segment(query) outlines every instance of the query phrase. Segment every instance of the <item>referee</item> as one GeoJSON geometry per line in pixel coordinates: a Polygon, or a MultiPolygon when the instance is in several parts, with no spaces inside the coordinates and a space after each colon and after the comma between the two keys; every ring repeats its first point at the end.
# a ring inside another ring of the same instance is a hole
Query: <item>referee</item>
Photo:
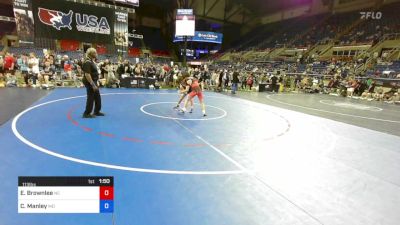
{"type": "Polygon", "coordinates": [[[97,51],[93,48],[89,48],[86,52],[86,58],[83,64],[82,69],[84,73],[83,82],[86,88],[87,94],[86,108],[83,114],[83,118],[94,118],[97,116],[105,116],[105,114],[101,112],[101,98],[98,85],[97,84],[99,77],[98,69],[95,61],[97,57],[97,51]],[[93,109],[93,105],[95,105],[94,109],[94,113],[92,114],[93,109]]]}

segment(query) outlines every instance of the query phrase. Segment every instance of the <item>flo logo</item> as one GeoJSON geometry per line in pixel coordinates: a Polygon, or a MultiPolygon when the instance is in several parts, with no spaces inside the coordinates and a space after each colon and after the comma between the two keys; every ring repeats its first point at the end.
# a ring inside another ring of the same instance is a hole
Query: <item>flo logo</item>
{"type": "Polygon", "coordinates": [[[360,12],[361,16],[361,19],[374,19],[378,20],[382,18],[382,13],[380,12],[360,12]]]}
{"type": "Polygon", "coordinates": [[[60,11],[46,9],[44,8],[39,8],[38,15],[40,21],[45,24],[53,27],[58,30],[61,30],[61,28],[67,28],[72,31],[71,22],[72,24],[72,18],[73,12],[71,9],[68,13],[64,13],[60,11]]]}

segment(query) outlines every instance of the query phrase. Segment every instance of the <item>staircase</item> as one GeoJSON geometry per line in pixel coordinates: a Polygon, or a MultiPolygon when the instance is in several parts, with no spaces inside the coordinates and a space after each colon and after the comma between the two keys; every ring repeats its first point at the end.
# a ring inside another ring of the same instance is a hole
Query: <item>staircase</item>
{"type": "Polygon", "coordinates": [[[250,50],[250,51],[245,52],[242,56],[243,59],[247,59],[247,58],[251,57],[251,54],[252,56],[255,51],[254,50],[250,50]]]}
{"type": "Polygon", "coordinates": [[[321,51],[318,55],[318,57],[322,57],[326,54],[327,54],[328,51],[334,47],[334,41],[332,41],[328,43],[325,48],[321,50],[321,51]]]}
{"type": "Polygon", "coordinates": [[[221,56],[219,57],[218,61],[226,61],[230,60],[231,56],[232,53],[228,52],[225,53],[221,56]]]}
{"type": "MultiPolygon", "coordinates": [[[[359,19],[358,19],[349,26],[347,27],[341,32],[334,37],[333,40],[326,44],[328,45],[318,54],[318,57],[323,57],[334,45],[335,41],[340,40],[340,38],[344,35],[348,33],[355,27],[364,22],[363,20],[359,19]]],[[[320,43],[316,43],[307,50],[304,54],[305,57],[309,56],[311,53],[316,52],[315,50],[321,45],[320,43]]],[[[325,19],[327,20],[329,17],[325,19]]],[[[324,23],[319,23],[322,24],[324,23]]]]}
{"type": "Polygon", "coordinates": [[[390,35],[383,35],[385,36],[381,37],[377,43],[369,48],[368,50],[357,56],[358,59],[366,57],[372,57],[372,54],[378,50],[378,49],[382,48],[383,43],[388,40],[390,40],[390,35]]]}
{"type": "Polygon", "coordinates": [[[396,60],[400,59],[400,47],[395,47],[397,48],[394,48],[388,52],[387,59],[390,60],[396,60]]]}
{"type": "Polygon", "coordinates": [[[354,22],[349,26],[347,27],[342,31],[334,37],[334,40],[340,40],[341,37],[347,34],[351,31],[356,27],[361,24],[365,22],[366,20],[359,18],[361,19],[359,19],[354,22]]]}
{"type": "Polygon", "coordinates": [[[288,48],[282,47],[284,48],[276,48],[267,55],[268,58],[273,59],[277,57],[288,48]]]}

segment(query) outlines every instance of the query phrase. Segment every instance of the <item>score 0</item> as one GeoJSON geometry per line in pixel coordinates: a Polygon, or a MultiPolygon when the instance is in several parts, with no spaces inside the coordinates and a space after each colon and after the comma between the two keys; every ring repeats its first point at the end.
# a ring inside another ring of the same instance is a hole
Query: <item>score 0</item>
{"type": "MultiPolygon", "coordinates": [[[[114,190],[112,186],[100,186],[100,213],[106,213],[113,212],[114,206],[114,190]]],[[[108,181],[103,181],[106,182],[108,181]]]]}

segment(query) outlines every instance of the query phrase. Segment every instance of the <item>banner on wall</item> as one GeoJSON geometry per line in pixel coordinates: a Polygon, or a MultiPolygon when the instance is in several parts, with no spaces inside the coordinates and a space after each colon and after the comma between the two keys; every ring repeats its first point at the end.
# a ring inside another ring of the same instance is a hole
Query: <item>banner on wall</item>
{"type": "MultiPolygon", "coordinates": [[[[195,31],[195,35],[192,37],[187,37],[187,41],[194,42],[204,42],[211,43],[222,44],[223,34],[221,33],[212,32],[200,31],[195,31]]],[[[184,37],[182,36],[175,36],[173,42],[182,42],[184,41],[184,37]]]]}
{"type": "Polygon", "coordinates": [[[115,11],[115,18],[114,37],[114,42],[116,46],[123,46],[127,47],[128,45],[128,13],[123,11],[115,11]]]}
{"type": "Polygon", "coordinates": [[[114,1],[119,2],[135,6],[135,7],[139,7],[139,0],[116,0],[114,1]]]}
{"type": "Polygon", "coordinates": [[[17,32],[19,39],[20,44],[24,44],[33,45],[34,41],[34,20],[33,16],[31,0],[14,0],[13,3],[13,8],[16,25],[17,32]]]}
{"type": "Polygon", "coordinates": [[[93,43],[112,43],[114,36],[114,10],[109,8],[100,7],[67,1],[60,0],[56,1],[40,0],[32,0],[33,15],[35,23],[35,36],[56,39],[71,39],[93,43]]]}
{"type": "Polygon", "coordinates": [[[135,28],[134,30],[133,28],[132,33],[128,33],[129,47],[132,48],[139,47],[137,48],[141,47],[142,43],[142,39],[145,37],[141,34],[137,34],[135,28]]]}

